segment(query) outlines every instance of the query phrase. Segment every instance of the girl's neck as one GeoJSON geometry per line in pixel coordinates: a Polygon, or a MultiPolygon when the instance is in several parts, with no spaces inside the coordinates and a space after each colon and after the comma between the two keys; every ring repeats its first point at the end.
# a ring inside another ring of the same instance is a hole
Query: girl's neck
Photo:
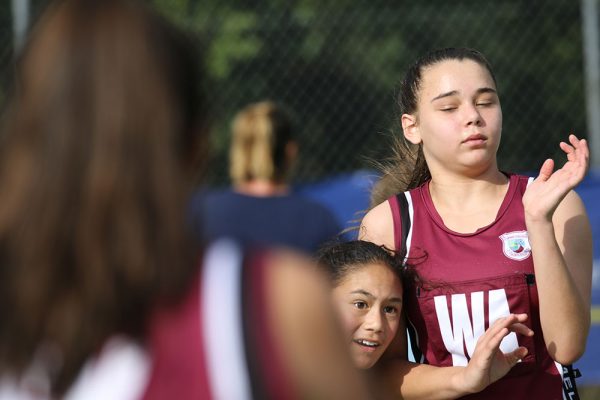
{"type": "Polygon", "coordinates": [[[257,179],[253,180],[247,181],[234,185],[234,190],[245,195],[259,197],[281,196],[289,193],[289,186],[284,182],[280,182],[264,179],[257,179]]]}
{"type": "Polygon", "coordinates": [[[429,192],[436,210],[448,228],[454,231],[462,233],[471,233],[482,227],[489,225],[494,221],[508,189],[509,180],[500,170],[495,169],[475,177],[460,176],[447,174],[440,176],[433,175],[429,187],[429,192]]]}

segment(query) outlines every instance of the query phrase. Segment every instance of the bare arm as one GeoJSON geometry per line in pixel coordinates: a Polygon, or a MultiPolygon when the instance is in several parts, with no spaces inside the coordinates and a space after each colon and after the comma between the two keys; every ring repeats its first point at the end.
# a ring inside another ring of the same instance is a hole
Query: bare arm
{"type": "Polygon", "coordinates": [[[529,186],[523,198],[526,222],[534,261],[540,306],[540,317],[545,343],[552,358],[560,363],[569,364],[575,361],[583,354],[590,325],[590,309],[592,262],[592,246],[591,231],[583,203],[579,197],[572,189],[583,179],[588,167],[589,152],[585,140],[578,141],[572,134],[569,138],[570,144],[561,143],[561,147],[567,155],[568,161],[561,169],[553,172],[554,163],[548,159],[541,168],[539,177],[529,186]]]}
{"type": "Polygon", "coordinates": [[[374,397],[367,387],[367,381],[355,368],[344,344],[340,339],[342,335],[335,323],[336,319],[330,304],[329,288],[324,279],[310,262],[296,255],[287,253],[278,253],[271,262],[275,265],[270,270],[270,278],[268,283],[269,303],[273,308],[270,314],[274,317],[271,323],[275,328],[285,366],[290,370],[291,383],[295,388],[296,397],[307,399],[365,399],[374,397]]]}
{"type": "MultiPolygon", "coordinates": [[[[502,339],[511,332],[530,336],[534,333],[522,323],[528,318],[525,314],[513,314],[498,320],[479,338],[472,358],[466,367],[438,367],[406,361],[406,344],[402,349],[395,347],[391,350],[396,352],[396,356],[388,356],[382,363],[381,368],[385,378],[385,383],[389,391],[405,399],[418,399],[439,400],[454,399],[469,394],[479,392],[502,377],[522,358],[527,354],[527,348],[521,347],[510,353],[502,353],[499,348],[502,339]]],[[[404,328],[398,338],[400,342],[406,343],[406,331],[404,328]]]]}

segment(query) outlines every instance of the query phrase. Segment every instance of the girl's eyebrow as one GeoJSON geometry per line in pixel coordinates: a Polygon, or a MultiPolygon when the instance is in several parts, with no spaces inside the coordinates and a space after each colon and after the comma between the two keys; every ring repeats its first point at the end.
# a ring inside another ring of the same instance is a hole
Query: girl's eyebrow
{"type": "Polygon", "coordinates": [[[375,297],[372,294],[367,291],[363,289],[358,289],[353,291],[352,290],[351,294],[361,294],[370,297],[375,297]]]}
{"type": "Polygon", "coordinates": [[[459,92],[457,90],[453,90],[445,93],[443,93],[433,98],[430,102],[433,102],[442,98],[457,95],[459,92]]]}
{"type": "Polygon", "coordinates": [[[484,88],[479,88],[476,92],[476,94],[480,94],[487,93],[497,94],[497,92],[495,89],[488,87],[482,87],[484,88]]]}
{"type": "MultiPolygon", "coordinates": [[[[364,289],[358,289],[353,291],[352,290],[351,294],[361,294],[371,298],[376,297],[364,289]]],[[[400,298],[394,297],[387,300],[388,302],[397,303],[402,303],[402,299],[400,298]]]]}
{"type": "MultiPolygon", "coordinates": [[[[443,98],[460,94],[458,93],[460,92],[456,90],[452,90],[454,91],[451,91],[440,94],[432,99],[431,100],[430,102],[433,102],[442,98],[443,98]]],[[[494,88],[488,87],[483,87],[476,90],[476,95],[477,95],[485,93],[491,93],[496,94],[497,92],[494,88]]]]}

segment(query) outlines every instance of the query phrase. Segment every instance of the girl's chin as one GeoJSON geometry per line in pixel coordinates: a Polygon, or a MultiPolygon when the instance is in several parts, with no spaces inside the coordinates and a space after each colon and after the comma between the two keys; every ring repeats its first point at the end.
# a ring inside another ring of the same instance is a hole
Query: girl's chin
{"type": "Polygon", "coordinates": [[[376,357],[367,357],[361,356],[363,357],[355,357],[354,360],[354,364],[356,368],[363,370],[369,369],[375,365],[375,364],[379,358],[378,356],[376,357]]]}
{"type": "Polygon", "coordinates": [[[359,363],[355,362],[355,367],[360,370],[367,370],[371,368],[375,363],[369,363],[367,364],[363,363],[359,363]]]}

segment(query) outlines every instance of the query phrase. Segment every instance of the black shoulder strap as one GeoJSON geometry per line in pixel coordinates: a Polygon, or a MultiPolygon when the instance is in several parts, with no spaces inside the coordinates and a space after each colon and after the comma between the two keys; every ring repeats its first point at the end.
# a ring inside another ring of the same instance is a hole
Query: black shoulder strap
{"type": "Polygon", "coordinates": [[[401,246],[398,253],[403,261],[406,257],[408,252],[407,245],[407,241],[408,233],[411,227],[411,223],[408,204],[406,197],[404,193],[400,193],[396,195],[398,203],[400,213],[401,225],[401,246]]]}

